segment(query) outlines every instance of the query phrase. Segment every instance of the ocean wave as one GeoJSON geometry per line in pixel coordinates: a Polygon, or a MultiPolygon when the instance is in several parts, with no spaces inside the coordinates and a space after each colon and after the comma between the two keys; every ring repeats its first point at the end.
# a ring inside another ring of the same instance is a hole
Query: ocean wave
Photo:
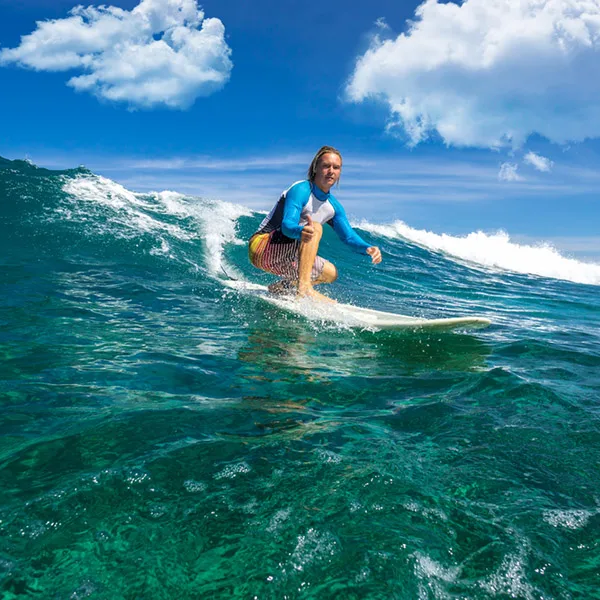
{"type": "MultiPolygon", "coordinates": [[[[262,215],[241,204],[186,195],[173,191],[136,193],[116,182],[82,168],[65,171],[48,171],[24,161],[5,161],[0,164],[7,177],[18,172],[22,182],[31,182],[35,173],[36,189],[25,183],[18,184],[25,187],[13,198],[20,215],[25,209],[23,198],[30,197],[35,200],[45,188],[47,199],[41,219],[51,222],[81,224],[78,234],[134,241],[142,237],[152,246],[151,253],[175,258],[177,254],[173,248],[175,244],[184,244],[191,250],[190,244],[202,243],[204,254],[203,268],[213,277],[222,277],[224,271],[236,278],[243,278],[235,261],[226,261],[227,247],[245,244],[239,231],[239,218],[252,217],[258,220],[262,215]],[[62,192],[60,199],[55,190],[58,183],[62,192]]],[[[600,285],[600,265],[565,256],[548,243],[532,245],[516,243],[507,232],[485,233],[478,230],[462,237],[414,228],[401,221],[378,225],[362,220],[354,225],[376,236],[405,241],[431,251],[478,266],[590,285],[600,285]]],[[[27,209],[33,216],[37,212],[32,205],[27,209]]],[[[183,262],[196,262],[189,256],[183,262]]]]}
{"type": "Polygon", "coordinates": [[[502,269],[518,273],[571,281],[577,283],[600,285],[600,265],[586,262],[564,256],[547,242],[535,246],[516,243],[512,241],[509,234],[503,231],[487,234],[481,231],[473,232],[465,236],[454,236],[447,234],[438,234],[425,230],[414,229],[402,221],[396,221],[390,224],[373,224],[365,221],[354,224],[361,229],[370,233],[392,239],[404,239],[428,249],[483,266],[502,269]]]}
{"type": "Polygon", "coordinates": [[[94,174],[81,174],[74,177],[66,177],[63,190],[72,201],[60,209],[64,217],[86,219],[93,209],[101,207],[110,210],[110,231],[119,231],[129,237],[137,235],[151,234],[159,237],[160,245],[154,252],[164,254],[170,251],[169,238],[185,242],[203,239],[206,251],[206,268],[213,277],[219,275],[226,266],[230,272],[235,272],[234,267],[225,264],[223,255],[225,244],[240,244],[245,243],[236,237],[236,222],[242,216],[249,216],[253,213],[244,206],[221,201],[208,200],[171,191],[136,193],[109,179],[94,174]]]}

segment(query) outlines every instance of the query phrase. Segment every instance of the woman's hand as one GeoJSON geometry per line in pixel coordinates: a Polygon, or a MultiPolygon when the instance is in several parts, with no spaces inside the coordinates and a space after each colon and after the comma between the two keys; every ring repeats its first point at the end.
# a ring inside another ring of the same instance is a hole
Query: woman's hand
{"type": "Polygon", "coordinates": [[[308,243],[312,239],[315,233],[315,230],[313,225],[313,221],[310,215],[307,215],[307,224],[303,228],[301,234],[301,242],[308,243]]]}
{"type": "Polygon", "coordinates": [[[379,248],[375,246],[373,246],[366,249],[366,253],[370,256],[372,260],[372,264],[379,264],[382,260],[382,258],[381,253],[379,248]]]}

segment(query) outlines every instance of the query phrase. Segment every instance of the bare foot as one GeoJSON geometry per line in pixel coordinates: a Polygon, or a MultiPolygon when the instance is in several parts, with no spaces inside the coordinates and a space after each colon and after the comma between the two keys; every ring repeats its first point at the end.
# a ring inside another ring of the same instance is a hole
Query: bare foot
{"type": "Polygon", "coordinates": [[[308,297],[314,300],[330,303],[337,303],[337,301],[326,296],[318,292],[312,287],[309,287],[301,290],[299,289],[296,298],[308,297]]]}
{"type": "Polygon", "coordinates": [[[269,293],[276,295],[290,295],[295,291],[295,286],[288,280],[283,279],[275,283],[269,285],[268,288],[269,293]]]}

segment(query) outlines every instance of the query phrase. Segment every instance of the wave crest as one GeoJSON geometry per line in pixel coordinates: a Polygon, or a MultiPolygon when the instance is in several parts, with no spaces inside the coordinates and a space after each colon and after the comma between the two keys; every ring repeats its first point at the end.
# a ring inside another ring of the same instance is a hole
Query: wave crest
{"type": "Polygon", "coordinates": [[[564,256],[549,243],[541,243],[537,245],[520,244],[512,241],[508,233],[501,231],[491,234],[487,234],[481,231],[472,232],[465,236],[454,236],[447,234],[438,234],[425,230],[414,229],[401,221],[396,221],[392,224],[380,225],[362,221],[356,226],[373,234],[393,239],[404,239],[433,251],[442,252],[452,257],[458,258],[487,267],[498,268],[524,274],[546,277],[593,285],[600,285],[600,265],[586,262],[564,256]]]}

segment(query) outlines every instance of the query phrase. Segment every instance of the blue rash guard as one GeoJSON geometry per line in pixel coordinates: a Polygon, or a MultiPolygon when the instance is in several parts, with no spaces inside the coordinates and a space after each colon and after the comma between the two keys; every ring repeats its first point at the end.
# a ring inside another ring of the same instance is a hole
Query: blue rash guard
{"type": "Polygon", "coordinates": [[[357,252],[364,254],[370,246],[354,231],[349,222],[344,209],[337,199],[330,193],[326,193],[309,181],[305,180],[294,184],[283,192],[277,203],[261,224],[257,233],[269,233],[279,229],[286,237],[297,240],[301,238],[302,229],[307,222],[306,216],[310,215],[313,220],[323,224],[327,223],[332,226],[339,238],[357,252]]]}

